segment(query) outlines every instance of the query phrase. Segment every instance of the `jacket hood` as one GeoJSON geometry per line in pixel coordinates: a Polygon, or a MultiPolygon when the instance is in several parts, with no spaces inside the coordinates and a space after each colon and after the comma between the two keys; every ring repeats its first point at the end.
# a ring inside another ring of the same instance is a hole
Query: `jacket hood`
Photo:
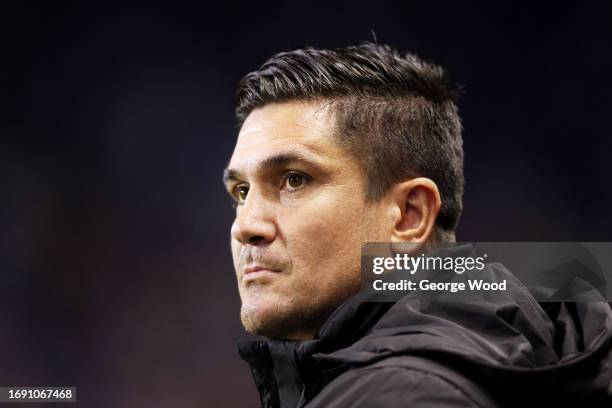
{"type": "MultiPolygon", "coordinates": [[[[525,287],[501,264],[487,264],[487,273],[507,279],[508,287],[506,291],[482,292],[465,301],[451,302],[409,294],[386,310],[365,335],[351,345],[328,353],[317,353],[313,357],[322,362],[355,365],[370,364],[391,356],[408,355],[422,356],[454,365],[464,366],[467,370],[478,373],[490,383],[521,385],[528,388],[535,386],[540,390],[585,395],[612,395],[612,309],[604,299],[593,301],[593,292],[589,293],[585,302],[536,302],[525,287]]],[[[344,319],[356,314],[351,303],[366,301],[371,292],[360,293],[362,299],[354,298],[337,311],[327,324],[334,326],[344,319]]],[[[321,333],[322,338],[329,336],[328,327],[324,327],[321,333]]],[[[379,305],[370,304],[375,311],[379,305]]]]}

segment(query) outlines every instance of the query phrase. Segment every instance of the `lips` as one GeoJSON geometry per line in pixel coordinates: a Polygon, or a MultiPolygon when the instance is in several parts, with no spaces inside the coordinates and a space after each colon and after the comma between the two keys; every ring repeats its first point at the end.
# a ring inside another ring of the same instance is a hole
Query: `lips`
{"type": "Polygon", "coordinates": [[[245,275],[258,272],[265,271],[274,272],[278,272],[270,267],[263,265],[250,265],[246,267],[245,266],[243,274],[245,275]]]}
{"type": "Polygon", "coordinates": [[[254,282],[265,283],[269,282],[269,279],[277,275],[281,270],[276,270],[266,265],[252,264],[247,266],[243,269],[243,273],[240,279],[243,284],[249,285],[254,282]]]}

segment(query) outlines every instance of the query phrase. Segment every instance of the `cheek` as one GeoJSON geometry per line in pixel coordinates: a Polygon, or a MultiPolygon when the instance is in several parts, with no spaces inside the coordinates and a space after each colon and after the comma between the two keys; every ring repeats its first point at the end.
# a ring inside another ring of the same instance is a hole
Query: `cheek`
{"type": "Polygon", "coordinates": [[[287,241],[287,247],[295,268],[311,276],[329,276],[333,271],[333,275],[342,274],[352,274],[354,269],[360,265],[360,258],[361,242],[364,236],[363,226],[364,218],[363,209],[358,206],[351,207],[340,202],[331,200],[326,201],[320,200],[311,207],[300,209],[299,216],[285,222],[285,234],[287,241]]]}

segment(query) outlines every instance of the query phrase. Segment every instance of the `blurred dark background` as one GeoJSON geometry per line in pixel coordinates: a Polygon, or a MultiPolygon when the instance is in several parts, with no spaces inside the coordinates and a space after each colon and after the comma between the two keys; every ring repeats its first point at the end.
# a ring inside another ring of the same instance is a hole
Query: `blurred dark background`
{"type": "Polygon", "coordinates": [[[529,4],[511,2],[357,1],[338,3],[287,0],[210,5],[203,2],[186,4],[31,2],[3,6],[0,19],[2,91],[0,158],[0,385],[77,385],[80,407],[257,407],[258,399],[247,366],[235,355],[235,340],[247,338],[239,323],[239,306],[229,248],[229,230],[234,212],[220,182],[221,171],[232,151],[236,133],[233,117],[234,90],[239,79],[274,53],[308,45],[320,47],[345,46],[374,38],[417,54],[447,67],[453,82],[466,86],[459,106],[465,125],[466,180],[465,210],[459,230],[460,241],[611,241],[612,199],[608,161],[611,149],[612,2],[529,4]]]}

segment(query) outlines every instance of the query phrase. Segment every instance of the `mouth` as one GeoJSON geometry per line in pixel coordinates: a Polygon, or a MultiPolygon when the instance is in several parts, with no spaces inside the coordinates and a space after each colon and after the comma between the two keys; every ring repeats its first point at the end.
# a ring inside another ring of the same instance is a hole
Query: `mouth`
{"type": "Polygon", "coordinates": [[[272,269],[266,266],[262,265],[250,265],[245,267],[243,271],[242,279],[245,283],[256,279],[269,276],[281,272],[278,270],[272,269]]]}

